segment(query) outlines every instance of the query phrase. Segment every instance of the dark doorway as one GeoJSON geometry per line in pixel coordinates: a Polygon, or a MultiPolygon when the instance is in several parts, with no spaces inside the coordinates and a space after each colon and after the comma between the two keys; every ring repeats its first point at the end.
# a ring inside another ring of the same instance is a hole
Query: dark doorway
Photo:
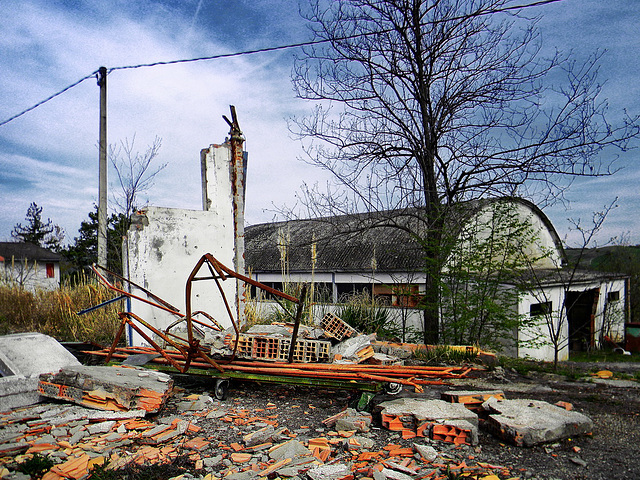
{"type": "Polygon", "coordinates": [[[599,296],[599,288],[594,289],[581,292],[567,292],[565,303],[567,315],[569,331],[569,351],[586,351],[595,346],[595,324],[594,320],[599,296]]]}

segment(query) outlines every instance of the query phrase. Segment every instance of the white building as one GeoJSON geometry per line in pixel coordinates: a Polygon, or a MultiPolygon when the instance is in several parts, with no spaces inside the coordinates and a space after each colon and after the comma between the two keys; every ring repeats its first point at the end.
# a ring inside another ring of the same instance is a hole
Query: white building
{"type": "Polygon", "coordinates": [[[38,289],[52,290],[59,287],[61,278],[60,273],[60,261],[62,257],[56,253],[31,243],[17,242],[0,242],[0,283],[16,285],[31,291],[38,289]]]}
{"type": "MultiPolygon", "coordinates": [[[[627,278],[622,275],[568,269],[561,241],[547,216],[531,202],[516,197],[464,203],[449,217],[446,229],[455,245],[443,268],[444,278],[466,268],[467,292],[478,292],[471,286],[479,276],[494,283],[493,293],[513,292],[512,316],[519,319],[520,328],[500,333],[503,351],[513,356],[552,360],[557,349],[559,360],[567,359],[570,351],[600,346],[605,336],[615,341],[623,341],[627,304],[627,278]],[[476,259],[478,250],[491,251],[490,258],[476,259]],[[509,276],[500,266],[510,264],[509,276]],[[525,284],[527,291],[516,290],[525,284]]],[[[253,278],[275,288],[282,288],[283,280],[293,282],[313,282],[315,290],[324,292],[325,301],[337,303],[344,294],[365,290],[384,300],[392,309],[418,306],[426,284],[424,269],[424,251],[417,238],[423,226],[418,210],[400,212],[382,212],[263,224],[247,227],[245,231],[246,264],[253,278]]],[[[455,313],[442,309],[440,327],[445,328],[455,313]]],[[[412,326],[421,325],[421,311],[415,310],[410,314],[412,326]]],[[[491,329],[491,321],[479,328],[491,329]]],[[[460,304],[461,309],[469,309],[469,304],[460,304]]]]}

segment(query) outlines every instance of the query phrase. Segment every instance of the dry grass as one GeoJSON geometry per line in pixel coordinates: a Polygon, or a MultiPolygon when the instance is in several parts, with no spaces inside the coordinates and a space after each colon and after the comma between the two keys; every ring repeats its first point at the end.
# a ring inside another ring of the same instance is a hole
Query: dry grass
{"type": "Polygon", "coordinates": [[[116,313],[124,308],[122,300],[81,316],[77,315],[80,310],[97,305],[114,297],[114,293],[90,279],[82,278],[76,285],[64,285],[54,291],[40,290],[31,292],[14,285],[0,284],[0,335],[24,332],[38,332],[49,335],[60,341],[91,341],[104,345],[111,344],[121,321],[116,313]]]}

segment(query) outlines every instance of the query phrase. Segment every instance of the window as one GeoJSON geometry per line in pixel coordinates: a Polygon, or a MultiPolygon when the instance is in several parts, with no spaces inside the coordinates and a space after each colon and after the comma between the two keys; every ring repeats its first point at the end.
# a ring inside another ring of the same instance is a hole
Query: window
{"type": "Polygon", "coordinates": [[[52,263],[46,263],[46,277],[49,278],[54,278],[55,276],[55,271],[54,264],[52,263]]]}
{"type": "Polygon", "coordinates": [[[536,316],[543,315],[551,313],[552,309],[552,302],[541,302],[543,303],[530,304],[530,316],[536,316]]]}
{"type": "Polygon", "coordinates": [[[608,293],[607,300],[611,302],[620,300],[620,292],[618,291],[612,291],[608,293]]]}

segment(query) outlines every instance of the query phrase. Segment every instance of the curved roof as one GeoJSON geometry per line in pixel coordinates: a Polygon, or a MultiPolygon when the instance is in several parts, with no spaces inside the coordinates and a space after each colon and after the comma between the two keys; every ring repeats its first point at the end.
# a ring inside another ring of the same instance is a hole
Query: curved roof
{"type": "MultiPolygon", "coordinates": [[[[280,272],[282,268],[280,250],[286,247],[289,272],[303,272],[312,270],[312,245],[315,245],[316,255],[315,272],[360,272],[364,271],[395,272],[423,270],[425,264],[424,251],[419,240],[419,233],[425,230],[424,218],[419,209],[408,209],[336,216],[323,218],[294,220],[248,226],[245,230],[245,265],[254,272],[280,272]]],[[[559,236],[547,216],[530,201],[514,197],[497,198],[459,203],[450,213],[446,228],[456,239],[462,226],[496,201],[512,201],[530,209],[546,228],[560,255],[564,256],[559,236]]]]}

